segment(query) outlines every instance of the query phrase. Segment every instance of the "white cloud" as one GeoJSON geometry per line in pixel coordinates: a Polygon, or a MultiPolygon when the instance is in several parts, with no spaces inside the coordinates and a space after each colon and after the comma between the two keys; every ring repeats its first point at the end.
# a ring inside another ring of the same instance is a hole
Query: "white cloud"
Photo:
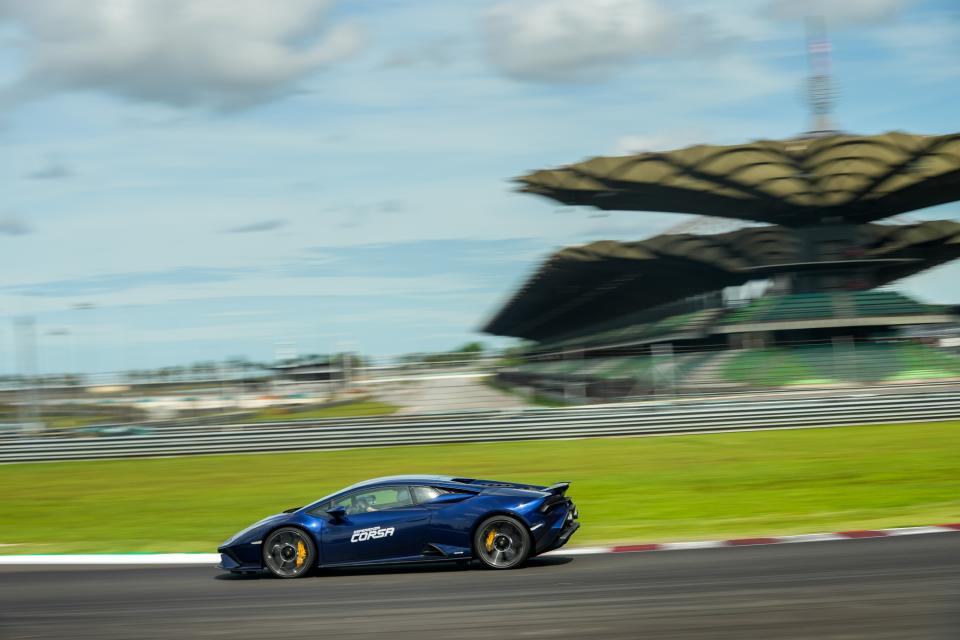
{"type": "Polygon", "coordinates": [[[92,3],[73,0],[0,0],[0,21],[9,21],[20,34],[17,38],[26,67],[20,77],[0,93],[6,102],[15,103],[62,91],[89,90],[137,100],[174,106],[236,109],[267,101],[295,89],[298,80],[357,51],[362,39],[357,27],[348,23],[331,23],[327,16],[333,0],[284,0],[280,3],[255,0],[98,0],[92,3]]]}
{"type": "Polygon", "coordinates": [[[620,137],[616,142],[613,151],[613,155],[630,155],[638,153],[654,151],[668,151],[700,143],[708,137],[705,131],[699,128],[695,128],[688,130],[662,131],[644,135],[628,135],[620,137]]]}
{"type": "Polygon", "coordinates": [[[696,59],[714,64],[737,53],[736,45],[767,41],[776,37],[785,23],[801,24],[806,17],[822,16],[830,27],[894,23],[916,0],[730,0],[720,11],[712,0],[686,0],[682,3],[669,3],[664,0],[502,0],[487,12],[485,33],[488,57],[501,72],[516,79],[545,82],[577,82],[602,80],[621,69],[642,60],[696,59]]]}
{"type": "Polygon", "coordinates": [[[884,21],[894,18],[912,4],[914,0],[772,0],[767,7],[767,14],[776,19],[785,20],[801,20],[809,16],[821,16],[826,19],[829,25],[864,24],[884,21]]]}
{"type": "Polygon", "coordinates": [[[700,49],[708,39],[703,19],[671,12],[653,0],[526,0],[505,2],[494,6],[487,15],[486,31],[489,54],[495,65],[508,75],[526,80],[551,81],[584,81],[602,77],[639,56],[654,56],[700,49]]]}

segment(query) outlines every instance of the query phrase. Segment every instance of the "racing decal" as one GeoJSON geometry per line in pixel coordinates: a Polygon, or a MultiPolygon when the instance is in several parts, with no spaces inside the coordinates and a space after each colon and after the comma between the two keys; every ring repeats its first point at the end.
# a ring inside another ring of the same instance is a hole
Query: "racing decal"
{"type": "Polygon", "coordinates": [[[353,531],[350,541],[352,543],[361,542],[369,540],[378,539],[392,536],[395,530],[394,527],[381,528],[380,526],[376,526],[372,527],[353,531]]]}

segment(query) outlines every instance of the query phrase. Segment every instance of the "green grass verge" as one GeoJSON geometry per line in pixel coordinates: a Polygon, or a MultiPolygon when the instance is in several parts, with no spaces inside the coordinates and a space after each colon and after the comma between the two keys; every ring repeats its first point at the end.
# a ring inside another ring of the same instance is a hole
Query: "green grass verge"
{"type": "Polygon", "coordinates": [[[3,553],[209,551],[235,531],[268,514],[305,503],[359,479],[398,473],[445,473],[542,483],[572,480],[571,494],[580,507],[583,527],[574,539],[577,544],[622,541],[649,541],[798,533],[859,528],[921,525],[960,520],[960,422],[645,438],[623,438],[407,447],[308,453],[5,465],[0,466],[0,543],[23,543],[19,546],[1,548],[3,553]]]}
{"type": "Polygon", "coordinates": [[[376,401],[362,401],[303,411],[292,411],[279,408],[267,408],[260,411],[249,419],[253,422],[275,422],[279,421],[317,419],[345,417],[357,417],[387,415],[394,413],[398,410],[398,406],[376,401]]]}
{"type": "Polygon", "coordinates": [[[48,428],[63,429],[82,427],[98,424],[108,424],[122,422],[130,422],[130,418],[124,418],[114,415],[99,415],[97,416],[46,416],[39,418],[48,428]]]}

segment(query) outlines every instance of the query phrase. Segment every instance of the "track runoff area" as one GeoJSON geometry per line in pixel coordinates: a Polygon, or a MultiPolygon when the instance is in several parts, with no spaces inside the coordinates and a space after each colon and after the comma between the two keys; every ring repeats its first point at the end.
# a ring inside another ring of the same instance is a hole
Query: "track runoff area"
{"type": "Polygon", "coordinates": [[[838,534],[841,540],[775,545],[725,545],[718,549],[671,547],[671,553],[591,553],[571,549],[531,560],[526,567],[512,571],[466,570],[447,564],[328,571],[315,578],[291,581],[226,574],[207,566],[88,566],[84,567],[0,566],[0,638],[64,638],[108,640],[134,638],[366,638],[370,637],[459,639],[520,638],[663,638],[727,640],[774,637],[779,640],[924,639],[956,638],[960,625],[960,535],[947,526],[947,532],[889,531],[882,538],[838,534]]]}
{"type": "MultiPolygon", "coordinates": [[[[321,635],[326,638],[363,638],[381,634],[396,638],[584,637],[613,638],[807,639],[956,638],[960,622],[960,524],[943,523],[932,526],[686,542],[573,547],[533,560],[523,569],[505,572],[460,569],[450,564],[330,570],[312,579],[291,581],[233,575],[213,568],[218,556],[208,554],[15,555],[0,558],[0,638],[288,638],[321,635]]],[[[668,439],[635,439],[662,448],[668,439]]],[[[817,431],[778,433],[807,439],[817,431]]],[[[840,435],[854,432],[829,428],[818,433],[840,435]]],[[[900,434],[904,430],[882,426],[883,433],[900,434]]],[[[749,434],[708,437],[741,438],[749,434]]]]}
{"type": "Polygon", "coordinates": [[[163,554],[13,555],[0,557],[0,638],[126,639],[131,638],[289,638],[321,635],[326,638],[438,638],[543,637],[735,639],[755,638],[848,640],[852,639],[957,638],[960,622],[960,522],[932,526],[683,542],[571,547],[531,560],[527,566],[515,571],[462,570],[450,564],[328,570],[313,579],[289,581],[230,574],[215,568],[216,554],[163,554]]]}

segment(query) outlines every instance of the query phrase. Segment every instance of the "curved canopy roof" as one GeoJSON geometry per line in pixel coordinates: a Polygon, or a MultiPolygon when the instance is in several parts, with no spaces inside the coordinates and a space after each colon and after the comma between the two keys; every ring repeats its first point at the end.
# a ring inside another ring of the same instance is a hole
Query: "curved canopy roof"
{"type": "Polygon", "coordinates": [[[541,170],[519,178],[521,191],[539,194],[569,205],[590,205],[601,209],[679,212],[759,221],[790,226],[821,224],[828,221],[871,222],[897,214],[960,199],[960,133],[936,136],[892,132],[874,136],[834,135],[776,141],[764,140],[733,146],[698,145],[679,150],[618,157],[599,157],[551,170],[541,170]]]}
{"type": "Polygon", "coordinates": [[[829,267],[834,269],[869,264],[876,274],[878,283],[890,282],[960,256],[960,222],[936,221],[907,225],[867,225],[862,228],[863,238],[859,255],[828,263],[804,262],[802,235],[782,226],[753,227],[718,235],[663,235],[639,242],[602,241],[580,246],[567,247],[551,255],[482,329],[488,333],[539,340],[580,332],[600,322],[696,295],[740,284],[771,274],[829,267]]]}
{"type": "Polygon", "coordinates": [[[942,220],[905,225],[869,225],[865,228],[872,237],[865,251],[864,258],[892,261],[879,269],[880,284],[886,284],[931,268],[944,263],[960,258],[960,223],[942,220]]]}

